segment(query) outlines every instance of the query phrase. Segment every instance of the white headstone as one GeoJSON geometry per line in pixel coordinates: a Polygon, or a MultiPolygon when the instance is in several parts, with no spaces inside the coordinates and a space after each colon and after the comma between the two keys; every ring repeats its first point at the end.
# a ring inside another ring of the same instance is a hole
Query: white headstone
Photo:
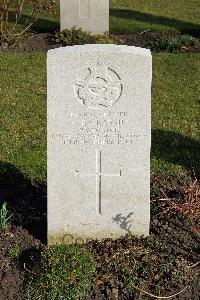
{"type": "Polygon", "coordinates": [[[126,234],[148,235],[150,218],[150,143],[151,121],[151,87],[152,65],[151,52],[146,49],[125,46],[107,45],[86,45],[61,48],[49,51],[47,63],[48,71],[48,233],[49,243],[61,242],[66,243],[84,242],[90,239],[117,238],[126,234]]]}
{"type": "Polygon", "coordinates": [[[60,0],[60,23],[61,31],[65,29],[70,29],[74,26],[90,32],[94,34],[102,34],[109,31],[109,0],[60,0]]]}

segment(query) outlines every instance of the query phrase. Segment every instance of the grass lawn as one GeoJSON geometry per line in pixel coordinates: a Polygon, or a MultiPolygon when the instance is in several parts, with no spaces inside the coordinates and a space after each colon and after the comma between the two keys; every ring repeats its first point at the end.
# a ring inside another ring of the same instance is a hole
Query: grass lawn
{"type": "MultiPolygon", "coordinates": [[[[155,31],[180,32],[198,36],[200,29],[200,1],[196,0],[159,0],[155,1],[149,0],[110,0],[110,32],[118,34],[135,32],[147,30],[155,31]]],[[[54,16],[44,15],[46,14],[41,15],[37,23],[33,26],[32,30],[39,32],[43,32],[59,30],[59,0],[56,0],[56,15],[54,16]]],[[[27,8],[24,10],[24,18],[27,14],[27,8]]],[[[22,22],[26,19],[22,18],[22,22]]]]}
{"type": "Polygon", "coordinates": [[[114,33],[131,33],[137,31],[142,31],[147,30],[156,31],[179,32],[191,34],[198,34],[200,29],[200,1],[196,0],[159,0],[155,1],[147,0],[110,0],[110,31],[114,33]]]}
{"type": "MultiPolygon", "coordinates": [[[[200,165],[198,152],[200,148],[198,132],[199,116],[199,87],[198,82],[200,66],[199,54],[164,54],[155,54],[153,57],[153,86],[152,109],[152,172],[162,172],[181,175],[189,172],[198,174],[200,165]]],[[[46,54],[42,53],[38,54],[19,54],[0,54],[1,75],[0,82],[0,107],[1,115],[0,126],[1,130],[0,141],[0,171],[3,173],[7,163],[9,163],[17,168],[32,180],[46,180],[46,65],[46,54]]]]}
{"type": "MultiPolygon", "coordinates": [[[[46,176],[46,96],[45,73],[45,54],[39,55],[10,54],[8,55],[4,54],[0,56],[1,73],[0,86],[1,87],[0,94],[1,125],[0,148],[0,162],[6,161],[11,162],[14,166],[19,167],[33,179],[44,179],[46,176]]],[[[1,168],[3,171],[4,163],[1,168]]]]}

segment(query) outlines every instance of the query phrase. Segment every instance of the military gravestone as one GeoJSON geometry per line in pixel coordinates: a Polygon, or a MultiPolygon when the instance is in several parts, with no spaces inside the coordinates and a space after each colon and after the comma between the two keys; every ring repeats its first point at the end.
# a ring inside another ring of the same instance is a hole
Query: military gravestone
{"type": "Polygon", "coordinates": [[[151,120],[151,87],[152,65],[150,50],[127,46],[105,45],[85,45],[61,48],[49,51],[47,63],[48,73],[48,237],[49,243],[61,242],[66,243],[85,242],[90,239],[117,238],[125,234],[148,235],[149,231],[150,211],[150,142],[151,120]]]}
{"type": "Polygon", "coordinates": [[[109,31],[109,0],[70,0],[60,0],[60,23],[61,31],[65,29],[70,29],[74,26],[79,27],[94,34],[102,34],[109,31]]]}

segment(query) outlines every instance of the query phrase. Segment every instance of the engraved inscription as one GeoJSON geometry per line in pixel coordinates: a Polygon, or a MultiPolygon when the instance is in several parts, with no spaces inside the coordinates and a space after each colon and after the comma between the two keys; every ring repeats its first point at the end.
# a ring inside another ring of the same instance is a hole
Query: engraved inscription
{"type": "Polygon", "coordinates": [[[62,144],[67,145],[105,145],[134,145],[139,142],[140,144],[148,139],[148,134],[142,131],[132,131],[128,130],[129,116],[128,112],[114,112],[110,111],[106,112],[78,112],[74,111],[69,113],[66,119],[66,127],[68,127],[68,124],[74,124],[73,128],[76,130],[68,131],[63,133],[57,132],[52,133],[52,139],[56,140],[60,140],[62,144]]]}
{"type": "Polygon", "coordinates": [[[82,80],[78,80],[75,84],[75,94],[77,98],[80,103],[88,108],[101,110],[102,109],[109,108],[115,103],[119,100],[122,94],[123,86],[120,76],[113,70],[102,63],[98,63],[98,64],[89,68],[85,71],[89,71],[89,74],[82,80]]]}
{"type": "Polygon", "coordinates": [[[95,150],[96,156],[96,172],[91,174],[92,173],[86,173],[82,174],[78,171],[76,171],[76,176],[90,176],[88,177],[95,176],[96,178],[96,196],[97,208],[97,212],[98,214],[102,214],[102,207],[101,190],[101,176],[116,177],[120,177],[121,175],[121,171],[120,169],[119,173],[114,174],[110,173],[103,173],[102,171],[101,164],[102,166],[101,160],[102,150],[95,150]]]}
{"type": "Polygon", "coordinates": [[[90,0],[79,0],[79,17],[82,18],[89,18],[90,2],[90,0]]]}

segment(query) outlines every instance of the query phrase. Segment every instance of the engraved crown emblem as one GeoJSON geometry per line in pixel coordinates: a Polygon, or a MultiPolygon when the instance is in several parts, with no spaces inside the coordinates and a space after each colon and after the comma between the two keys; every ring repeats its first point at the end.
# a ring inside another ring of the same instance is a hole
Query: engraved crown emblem
{"type": "Polygon", "coordinates": [[[123,87],[121,79],[117,73],[113,70],[105,65],[100,63],[96,65],[88,68],[87,71],[89,71],[89,75],[86,76],[85,79],[75,82],[75,94],[79,102],[89,108],[94,109],[101,109],[108,108],[118,101],[122,94],[123,87]]]}

